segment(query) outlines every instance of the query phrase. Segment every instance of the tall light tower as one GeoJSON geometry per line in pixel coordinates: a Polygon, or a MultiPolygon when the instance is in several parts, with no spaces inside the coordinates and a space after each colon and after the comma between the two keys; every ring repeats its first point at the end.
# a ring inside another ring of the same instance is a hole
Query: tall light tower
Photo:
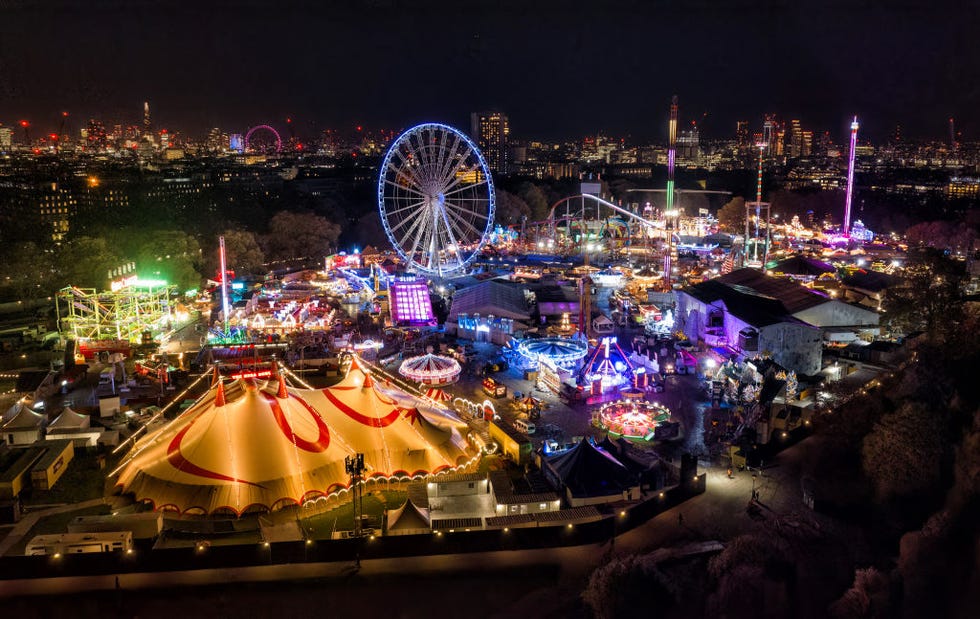
{"type": "Polygon", "coordinates": [[[770,203],[762,203],[762,186],[764,153],[767,146],[767,142],[761,142],[756,145],[759,151],[757,172],[756,201],[746,203],[745,234],[745,243],[743,253],[743,266],[749,266],[759,268],[763,268],[768,259],[768,253],[770,242],[770,203]],[[759,259],[759,243],[761,239],[761,233],[762,211],[765,211],[765,218],[766,236],[762,259],[759,259]],[[754,231],[751,260],[748,255],[748,245],[749,241],[751,216],[754,210],[754,231]]]}
{"type": "Polygon", "coordinates": [[[219,258],[221,273],[221,290],[223,321],[223,329],[226,338],[229,333],[229,308],[227,288],[227,277],[226,256],[225,241],[224,236],[219,236],[219,258]]]}
{"type": "Polygon", "coordinates": [[[666,195],[665,222],[665,231],[667,238],[667,247],[664,259],[664,280],[667,291],[671,291],[672,251],[672,238],[673,234],[672,220],[677,214],[674,205],[675,163],[676,155],[676,138],[678,111],[678,97],[674,95],[671,101],[668,131],[668,171],[666,195]]]}
{"type": "Polygon", "coordinates": [[[366,469],[364,462],[364,453],[356,453],[345,457],[345,471],[350,477],[351,483],[354,517],[354,533],[355,537],[360,538],[362,534],[363,510],[363,486],[361,483],[363,474],[366,469]]]}
{"type": "Polygon", "coordinates": [[[854,116],[851,126],[851,132],[846,194],[844,219],[842,233],[845,237],[850,235],[851,212],[853,191],[853,184],[855,161],[857,134],[859,127],[857,116],[854,116]]]}

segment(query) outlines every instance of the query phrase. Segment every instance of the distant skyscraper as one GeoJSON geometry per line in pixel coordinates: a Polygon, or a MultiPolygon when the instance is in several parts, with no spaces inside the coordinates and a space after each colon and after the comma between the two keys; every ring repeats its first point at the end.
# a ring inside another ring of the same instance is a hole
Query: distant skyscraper
{"type": "Polygon", "coordinates": [[[85,142],[86,148],[90,150],[104,150],[108,145],[108,134],[102,122],[91,118],[83,134],[85,142]]]}
{"type": "Polygon", "coordinates": [[[798,119],[793,119],[791,122],[790,147],[789,156],[793,158],[799,157],[803,155],[803,142],[804,138],[801,123],[798,119]]]}
{"type": "Polygon", "coordinates": [[[145,137],[151,135],[151,122],[150,111],[148,102],[144,102],[143,125],[143,133],[145,137]]]}
{"type": "Polygon", "coordinates": [[[736,121],[736,142],[738,147],[745,147],[750,145],[749,125],[748,121],[736,121]]]}
{"type": "Polygon", "coordinates": [[[813,132],[809,130],[804,130],[802,133],[802,141],[801,156],[806,157],[813,155],[813,132]]]}
{"type": "Polygon", "coordinates": [[[491,170],[498,173],[506,173],[508,160],[509,124],[508,116],[500,112],[486,111],[471,113],[471,136],[480,148],[491,170]]]}
{"type": "Polygon", "coordinates": [[[0,127],[0,153],[8,153],[12,150],[13,138],[13,129],[8,127],[0,127]]]}

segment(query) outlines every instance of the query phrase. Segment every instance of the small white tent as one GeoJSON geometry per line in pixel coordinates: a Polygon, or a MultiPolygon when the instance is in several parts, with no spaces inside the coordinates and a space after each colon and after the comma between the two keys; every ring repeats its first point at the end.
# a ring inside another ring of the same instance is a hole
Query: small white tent
{"type": "Polygon", "coordinates": [[[48,430],[49,434],[53,430],[60,432],[72,431],[88,429],[90,426],[90,417],[76,412],[67,406],[56,419],[48,425],[48,430]]]}

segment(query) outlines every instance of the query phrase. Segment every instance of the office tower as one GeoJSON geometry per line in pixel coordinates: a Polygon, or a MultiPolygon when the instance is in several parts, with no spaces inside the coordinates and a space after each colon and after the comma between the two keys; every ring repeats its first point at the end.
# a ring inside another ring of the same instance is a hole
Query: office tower
{"type": "Polygon", "coordinates": [[[736,121],[736,143],[738,147],[746,147],[750,145],[749,125],[748,121],[736,121]]]}
{"type": "Polygon", "coordinates": [[[13,129],[8,127],[0,127],[0,153],[8,153],[12,151],[13,137],[13,129]]]}
{"type": "Polygon", "coordinates": [[[499,174],[507,173],[509,132],[509,121],[507,116],[501,112],[491,111],[475,112],[471,114],[471,136],[482,152],[491,170],[499,174]]]}
{"type": "Polygon", "coordinates": [[[803,132],[801,122],[797,119],[793,119],[791,122],[790,147],[789,157],[796,158],[802,156],[803,148],[803,132]]]}
{"type": "Polygon", "coordinates": [[[813,132],[809,130],[804,130],[802,133],[802,141],[801,156],[806,157],[813,155],[813,132]]]}

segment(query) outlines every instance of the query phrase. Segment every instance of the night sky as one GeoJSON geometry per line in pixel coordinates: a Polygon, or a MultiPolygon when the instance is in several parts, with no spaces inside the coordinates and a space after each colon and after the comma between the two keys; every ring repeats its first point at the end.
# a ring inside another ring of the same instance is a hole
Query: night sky
{"type": "Polygon", "coordinates": [[[977,140],[980,133],[980,3],[945,0],[866,1],[854,0],[702,0],[650,1],[458,0],[210,1],[176,2],[48,0],[0,0],[0,122],[9,125],[27,117],[41,130],[55,129],[61,110],[71,111],[73,132],[91,115],[110,122],[138,122],[144,100],[150,101],[155,125],[201,136],[212,125],[233,132],[263,122],[281,127],[289,115],[303,134],[327,127],[400,128],[427,119],[467,126],[471,110],[497,108],[509,114],[513,133],[520,138],[577,136],[598,131],[643,140],[663,140],[670,95],[679,94],[682,122],[700,121],[704,139],[731,137],[737,119],[747,119],[759,131],[763,112],[801,119],[805,128],[830,131],[835,140],[844,140],[851,114],[861,116],[863,135],[883,139],[900,123],[905,136],[945,138],[948,116],[955,116],[964,140],[977,140]]]}

